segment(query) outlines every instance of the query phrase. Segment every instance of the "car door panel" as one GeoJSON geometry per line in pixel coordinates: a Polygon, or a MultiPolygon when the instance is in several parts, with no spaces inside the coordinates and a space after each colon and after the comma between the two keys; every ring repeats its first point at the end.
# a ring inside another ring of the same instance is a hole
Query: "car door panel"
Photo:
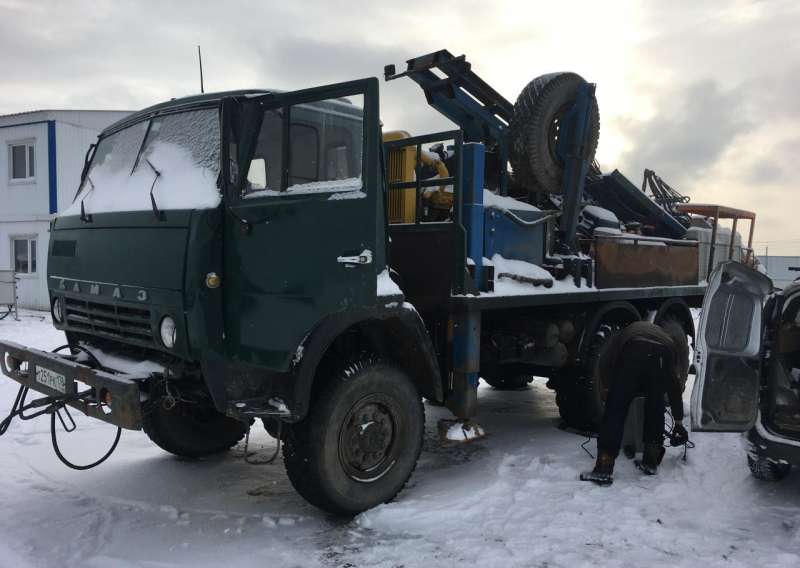
{"type": "MultiPolygon", "coordinates": [[[[265,136],[244,133],[256,141],[248,157],[236,166],[242,180],[238,192],[230,197],[225,226],[225,326],[229,356],[235,361],[282,372],[289,368],[298,346],[318,322],[333,313],[376,304],[376,268],[386,263],[376,215],[381,198],[377,164],[379,159],[377,81],[369,79],[332,86],[271,96],[264,101],[245,101],[250,105],[262,104],[262,112],[272,120],[281,115],[283,137],[272,150],[259,149],[265,136]],[[289,121],[312,120],[314,107],[321,116],[320,132],[361,121],[361,139],[354,133],[352,138],[364,154],[354,151],[348,162],[350,168],[325,168],[325,148],[314,136],[294,139],[289,121]],[[340,258],[359,254],[370,250],[369,263],[344,263],[340,258]],[[305,140],[310,140],[308,163],[296,164],[305,140]],[[363,98],[363,108],[343,102],[342,96],[363,98]],[[250,160],[258,165],[258,171],[249,171],[250,160]],[[279,154],[281,164],[269,163],[279,154]]],[[[267,138],[282,138],[273,131],[267,138]]]]}
{"type": "Polygon", "coordinates": [[[736,262],[721,264],[710,277],[698,330],[698,337],[695,354],[696,377],[692,395],[692,430],[697,431],[746,431],[752,427],[758,415],[758,399],[761,382],[762,354],[762,338],[764,326],[764,303],[773,291],[772,282],[764,275],[736,262]]]}

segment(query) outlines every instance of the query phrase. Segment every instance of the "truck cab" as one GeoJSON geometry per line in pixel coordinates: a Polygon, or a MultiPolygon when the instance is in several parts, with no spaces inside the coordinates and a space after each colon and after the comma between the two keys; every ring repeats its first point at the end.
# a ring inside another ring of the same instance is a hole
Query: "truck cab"
{"type": "Polygon", "coordinates": [[[252,421],[263,421],[278,437],[283,426],[301,422],[318,399],[320,388],[340,388],[326,397],[335,402],[360,373],[377,382],[394,378],[394,385],[378,400],[352,400],[335,408],[349,410],[340,487],[325,492],[310,483],[308,452],[320,435],[299,427],[284,435],[292,477],[311,501],[339,512],[354,512],[374,503],[374,494],[351,495],[362,479],[386,478],[378,493],[379,502],[396,493],[413,468],[396,463],[417,459],[423,423],[419,395],[442,401],[442,387],[428,335],[418,314],[404,299],[387,272],[382,157],[376,78],[293,92],[239,91],[178,99],[145,109],[106,129],[90,152],[74,203],[52,222],[48,279],[54,325],[66,333],[72,355],[53,355],[15,344],[3,345],[3,370],[12,378],[54,397],[64,397],[88,414],[124,428],[143,428],[155,443],[177,455],[196,457],[224,450],[241,440],[252,421]]]}
{"type": "Polygon", "coordinates": [[[800,285],[796,282],[782,290],[774,288],[772,281],[764,274],[735,262],[723,263],[712,273],[699,325],[695,356],[697,374],[691,401],[692,431],[745,432],[748,463],[755,477],[767,480],[776,480],[786,476],[793,465],[800,465],[800,285]]]}

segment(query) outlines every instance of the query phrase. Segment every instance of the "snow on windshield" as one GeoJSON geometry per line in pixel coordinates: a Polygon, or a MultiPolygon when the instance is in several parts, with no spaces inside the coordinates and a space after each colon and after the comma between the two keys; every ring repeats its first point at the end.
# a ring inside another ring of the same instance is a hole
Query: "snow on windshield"
{"type": "Polygon", "coordinates": [[[217,185],[220,157],[220,141],[218,112],[215,108],[159,116],[152,118],[148,133],[148,121],[136,124],[102,139],[99,144],[90,169],[73,204],[60,215],[80,215],[82,201],[86,214],[119,211],[136,211],[151,210],[150,188],[159,210],[214,208],[220,203],[220,196],[217,185]]]}

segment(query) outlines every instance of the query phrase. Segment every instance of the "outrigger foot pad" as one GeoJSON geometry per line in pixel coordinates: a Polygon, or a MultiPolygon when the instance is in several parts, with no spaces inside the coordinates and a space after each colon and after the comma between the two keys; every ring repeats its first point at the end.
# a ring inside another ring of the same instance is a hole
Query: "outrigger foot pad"
{"type": "Polygon", "coordinates": [[[461,443],[470,442],[482,438],[486,435],[484,430],[480,425],[475,422],[470,420],[448,419],[443,419],[438,422],[438,428],[440,439],[445,442],[452,442],[461,443]]]}

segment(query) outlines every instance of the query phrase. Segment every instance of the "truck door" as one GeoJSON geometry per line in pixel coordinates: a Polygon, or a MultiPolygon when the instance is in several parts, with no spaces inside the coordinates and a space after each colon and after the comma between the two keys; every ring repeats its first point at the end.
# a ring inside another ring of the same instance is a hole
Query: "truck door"
{"type": "Polygon", "coordinates": [[[749,430],[754,424],[757,417],[762,363],[762,340],[765,322],[764,313],[765,302],[774,289],[768,277],[737,262],[727,262],[720,265],[711,275],[702,310],[695,353],[696,378],[691,399],[692,431],[717,431],[740,432],[749,430]]]}
{"type": "Polygon", "coordinates": [[[379,170],[378,80],[367,79],[338,85],[246,99],[238,102],[239,125],[230,138],[228,173],[230,180],[225,211],[223,279],[225,333],[228,356],[235,361],[275,370],[288,370],[304,337],[326,316],[349,309],[375,305],[376,296],[376,274],[385,267],[384,227],[377,222],[382,201],[379,170]]]}

